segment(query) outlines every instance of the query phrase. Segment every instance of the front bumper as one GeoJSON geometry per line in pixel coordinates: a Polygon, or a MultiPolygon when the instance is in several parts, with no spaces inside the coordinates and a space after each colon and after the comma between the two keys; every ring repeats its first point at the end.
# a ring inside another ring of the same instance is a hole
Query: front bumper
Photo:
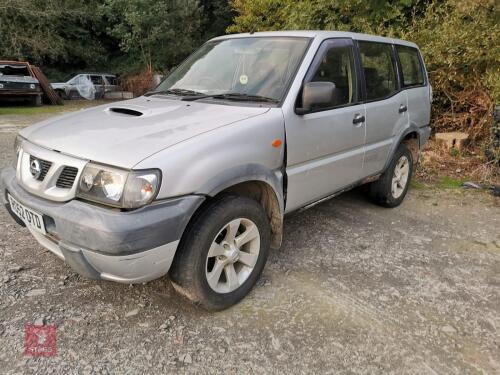
{"type": "Polygon", "coordinates": [[[165,275],[170,267],[181,236],[189,220],[204,199],[202,196],[189,196],[157,202],[137,210],[126,212],[122,212],[104,208],[76,200],[63,203],[49,201],[26,192],[16,181],[14,168],[6,168],[0,176],[0,199],[17,222],[20,221],[11,212],[6,199],[6,191],[21,203],[43,215],[47,236],[30,229],[30,231],[40,244],[62,259],[76,271],[86,277],[128,283],[139,283],[148,281],[165,275]]]}

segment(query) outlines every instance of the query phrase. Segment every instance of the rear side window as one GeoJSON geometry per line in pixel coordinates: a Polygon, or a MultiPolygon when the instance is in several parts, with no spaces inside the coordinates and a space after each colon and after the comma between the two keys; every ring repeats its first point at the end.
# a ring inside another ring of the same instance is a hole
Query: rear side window
{"type": "Polygon", "coordinates": [[[397,45],[396,48],[401,66],[403,78],[403,87],[423,85],[424,83],[424,78],[423,69],[419,55],[418,50],[410,47],[397,45]]]}
{"type": "Polygon", "coordinates": [[[356,76],[354,60],[353,46],[347,44],[340,40],[334,40],[326,42],[328,46],[324,52],[319,63],[310,80],[312,82],[331,82],[335,84],[335,89],[333,101],[315,109],[325,109],[352,104],[357,102],[357,93],[356,76]]]}
{"type": "Polygon", "coordinates": [[[361,56],[361,61],[365,79],[367,100],[372,100],[381,99],[389,96],[398,90],[398,85],[395,64],[393,53],[392,45],[388,44],[372,42],[359,42],[359,48],[361,56]]]}
{"type": "Polygon", "coordinates": [[[93,84],[102,85],[103,83],[103,81],[102,76],[95,75],[91,75],[90,77],[93,84]]]}
{"type": "Polygon", "coordinates": [[[113,76],[105,76],[106,79],[109,85],[117,85],[117,78],[113,76]]]}

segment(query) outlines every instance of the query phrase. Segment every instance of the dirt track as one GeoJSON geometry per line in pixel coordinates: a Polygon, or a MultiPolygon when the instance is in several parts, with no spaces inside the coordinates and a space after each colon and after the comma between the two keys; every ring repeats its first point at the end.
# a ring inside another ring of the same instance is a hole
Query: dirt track
{"type": "MultiPolygon", "coordinates": [[[[272,253],[261,280],[248,298],[230,310],[214,314],[199,310],[175,294],[167,278],[137,287],[83,279],[38,244],[1,209],[0,218],[0,368],[7,373],[235,373],[395,373],[433,374],[498,373],[500,369],[500,201],[482,192],[424,189],[412,190],[403,206],[389,211],[367,203],[360,191],[345,194],[310,210],[286,219],[284,244],[280,251],[272,253]],[[50,358],[30,358],[23,355],[24,325],[38,321],[57,325],[57,356],[50,358]]],[[[10,164],[15,130],[30,120],[22,119],[14,124],[0,118],[0,169],[10,164]]]]}

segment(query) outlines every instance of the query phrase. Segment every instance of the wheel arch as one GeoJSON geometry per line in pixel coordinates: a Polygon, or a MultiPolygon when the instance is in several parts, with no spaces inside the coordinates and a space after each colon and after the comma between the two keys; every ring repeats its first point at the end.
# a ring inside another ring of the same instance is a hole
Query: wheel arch
{"type": "Polygon", "coordinates": [[[267,215],[270,221],[272,233],[271,234],[271,248],[276,249],[280,249],[283,235],[283,212],[281,208],[280,202],[276,193],[272,186],[266,182],[261,180],[247,180],[228,187],[218,193],[216,196],[223,194],[234,194],[248,197],[255,200],[260,203],[267,215]]]}
{"type": "Polygon", "coordinates": [[[419,151],[421,147],[420,137],[420,133],[419,128],[415,126],[412,126],[407,129],[398,137],[396,142],[394,142],[390,151],[388,159],[386,161],[383,171],[387,170],[390,164],[392,159],[398,148],[400,144],[404,144],[411,150],[414,166],[418,161],[419,155],[419,151]]]}
{"type": "Polygon", "coordinates": [[[271,248],[276,249],[280,249],[283,235],[283,228],[284,206],[281,172],[274,173],[259,165],[248,165],[243,168],[239,168],[227,171],[207,183],[198,193],[205,195],[206,199],[198,208],[193,215],[184,231],[184,235],[196,216],[221,195],[230,194],[245,196],[255,200],[261,205],[269,218],[272,232],[271,235],[271,248]],[[217,179],[221,183],[216,183],[217,179]]]}
{"type": "Polygon", "coordinates": [[[401,141],[400,143],[402,143],[406,145],[410,151],[412,155],[413,163],[415,165],[417,164],[419,156],[420,144],[420,134],[416,131],[412,131],[408,133],[407,133],[401,141]]]}

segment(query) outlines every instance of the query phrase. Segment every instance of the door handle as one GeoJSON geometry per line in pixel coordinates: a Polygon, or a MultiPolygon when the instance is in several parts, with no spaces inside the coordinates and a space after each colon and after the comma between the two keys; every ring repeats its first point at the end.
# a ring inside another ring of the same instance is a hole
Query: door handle
{"type": "Polygon", "coordinates": [[[402,104],[399,108],[399,113],[403,113],[407,111],[408,110],[407,106],[402,104]]]}
{"type": "Polygon", "coordinates": [[[353,124],[355,125],[360,124],[365,122],[365,116],[359,115],[361,114],[356,114],[353,120],[353,124]]]}

